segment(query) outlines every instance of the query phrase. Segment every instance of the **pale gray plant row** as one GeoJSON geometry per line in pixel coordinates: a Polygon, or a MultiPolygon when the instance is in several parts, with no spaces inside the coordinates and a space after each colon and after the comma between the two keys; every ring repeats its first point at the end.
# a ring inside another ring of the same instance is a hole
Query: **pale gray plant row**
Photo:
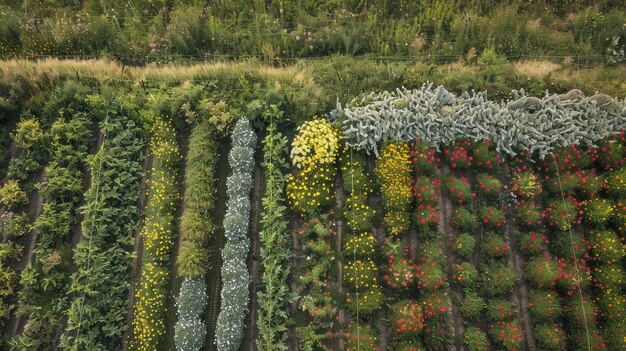
{"type": "Polygon", "coordinates": [[[625,101],[619,101],[601,93],[586,98],[580,90],[573,90],[566,94],[547,94],[542,98],[529,97],[523,90],[513,92],[513,99],[499,103],[488,100],[486,92],[465,92],[459,96],[452,95],[441,86],[435,88],[431,82],[416,90],[398,89],[394,92],[372,93],[354,100],[344,108],[338,103],[336,110],[330,116],[342,120],[342,131],[349,145],[377,155],[380,143],[387,140],[410,141],[419,138],[428,141],[436,149],[459,138],[469,138],[476,141],[491,140],[499,152],[513,155],[520,150],[535,152],[541,158],[551,154],[555,148],[572,144],[589,144],[618,132],[626,127],[626,114],[625,101]]]}
{"type": "Polygon", "coordinates": [[[250,209],[249,195],[252,188],[252,174],[254,163],[254,153],[256,142],[256,136],[248,120],[244,118],[237,122],[232,133],[232,147],[228,157],[232,173],[227,180],[227,209],[224,220],[224,224],[226,243],[222,253],[222,278],[221,307],[216,326],[216,336],[218,351],[237,351],[242,341],[244,326],[244,319],[247,312],[249,299],[248,290],[250,282],[250,275],[247,269],[246,260],[249,249],[248,229],[250,209]]]}

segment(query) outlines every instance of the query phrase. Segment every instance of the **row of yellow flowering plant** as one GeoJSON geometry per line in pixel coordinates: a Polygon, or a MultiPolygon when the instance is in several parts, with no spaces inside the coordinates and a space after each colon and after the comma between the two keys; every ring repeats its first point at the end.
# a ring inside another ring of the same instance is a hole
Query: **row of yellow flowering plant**
{"type": "Polygon", "coordinates": [[[412,200],[410,150],[407,144],[403,142],[391,142],[384,145],[381,152],[376,161],[375,172],[382,196],[385,213],[384,221],[387,231],[394,236],[407,231],[410,223],[409,212],[412,200]]]}
{"type": "Polygon", "coordinates": [[[135,299],[133,325],[133,333],[130,345],[130,350],[145,351],[158,349],[162,344],[166,331],[168,273],[170,257],[173,250],[176,233],[174,222],[174,217],[179,199],[178,186],[178,169],[181,157],[176,140],[176,134],[170,122],[163,118],[159,118],[154,121],[151,129],[150,150],[153,160],[147,183],[147,196],[146,215],[141,235],[143,246],[141,277],[135,292],[135,299]]]}

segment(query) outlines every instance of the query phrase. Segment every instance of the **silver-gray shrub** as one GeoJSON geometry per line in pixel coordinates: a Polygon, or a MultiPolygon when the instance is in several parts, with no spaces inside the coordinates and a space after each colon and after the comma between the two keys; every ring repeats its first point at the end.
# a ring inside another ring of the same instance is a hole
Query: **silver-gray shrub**
{"type": "Polygon", "coordinates": [[[618,132],[626,126],[626,110],[623,103],[602,94],[586,97],[578,90],[559,95],[546,93],[542,99],[527,96],[523,90],[513,92],[513,99],[499,103],[488,100],[486,92],[465,92],[458,96],[449,93],[441,86],[435,88],[432,83],[415,90],[399,89],[393,92],[372,93],[354,100],[344,108],[339,104],[331,114],[342,119],[342,131],[349,145],[368,152],[378,154],[378,145],[385,140],[409,141],[419,138],[430,142],[432,146],[438,148],[459,138],[469,138],[475,140],[491,140],[499,152],[514,154],[519,150],[534,152],[541,158],[552,153],[554,148],[574,144],[592,143],[618,132]]]}
{"type": "Polygon", "coordinates": [[[227,181],[227,209],[224,220],[224,226],[226,243],[222,253],[223,266],[221,271],[222,275],[221,307],[216,326],[216,337],[218,351],[237,351],[242,341],[244,326],[244,319],[248,309],[250,276],[247,269],[246,260],[249,249],[248,227],[250,208],[249,194],[252,188],[252,173],[254,165],[254,152],[256,144],[256,136],[248,120],[244,118],[237,122],[232,133],[232,146],[229,155],[229,162],[232,172],[227,181]]]}
{"type": "Polygon", "coordinates": [[[182,283],[177,301],[178,315],[178,320],[175,326],[175,342],[176,350],[181,351],[196,351],[201,349],[204,343],[207,334],[206,327],[201,317],[205,309],[207,302],[207,294],[205,281],[203,278],[197,279],[185,278],[182,283]]]}

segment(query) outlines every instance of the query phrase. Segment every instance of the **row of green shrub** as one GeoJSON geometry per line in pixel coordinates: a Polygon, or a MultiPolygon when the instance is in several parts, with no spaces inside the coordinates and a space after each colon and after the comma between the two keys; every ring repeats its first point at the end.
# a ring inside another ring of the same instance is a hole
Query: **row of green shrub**
{"type": "Polygon", "coordinates": [[[144,129],[140,123],[135,106],[120,104],[114,99],[98,108],[108,114],[99,127],[104,139],[98,154],[88,158],[92,184],[85,196],[84,219],[82,223],[83,238],[74,249],[74,261],[78,269],[72,276],[68,296],[70,305],[67,311],[67,326],[61,338],[60,350],[110,350],[120,348],[124,331],[128,328],[126,321],[133,255],[132,250],[140,213],[138,202],[141,177],[144,145],[144,129]]]}
{"type": "Polygon", "coordinates": [[[79,218],[79,204],[83,197],[83,179],[82,172],[86,166],[88,150],[93,138],[90,128],[93,122],[88,118],[85,110],[81,111],[74,106],[68,106],[64,114],[51,125],[50,163],[45,169],[45,180],[40,189],[43,200],[43,210],[31,227],[38,235],[32,261],[22,272],[20,296],[20,312],[27,321],[25,328],[21,335],[13,341],[13,350],[27,350],[53,348],[58,344],[57,332],[64,329],[64,320],[58,318],[68,307],[66,296],[70,288],[70,278],[75,269],[71,250],[74,230],[79,218]]]}
{"type": "Polygon", "coordinates": [[[283,118],[283,113],[277,105],[270,104],[264,113],[264,119],[269,121],[265,137],[263,141],[263,160],[261,164],[265,175],[265,193],[262,200],[262,213],[261,222],[262,228],[258,235],[261,244],[260,255],[262,271],[260,290],[257,294],[258,311],[256,327],[258,331],[256,342],[257,349],[261,351],[270,351],[287,350],[287,323],[289,316],[285,310],[289,301],[289,288],[287,280],[291,270],[291,241],[287,229],[288,222],[286,216],[286,201],[284,193],[288,167],[287,156],[288,140],[278,129],[278,124],[283,118]]]}
{"type": "Polygon", "coordinates": [[[208,246],[215,233],[215,225],[211,216],[215,206],[215,193],[214,180],[217,163],[217,136],[214,126],[206,119],[195,122],[189,137],[189,149],[187,155],[185,175],[184,211],[180,220],[181,225],[180,229],[181,243],[177,259],[177,274],[184,279],[177,299],[178,319],[175,328],[175,342],[177,350],[184,351],[200,350],[204,344],[207,332],[207,328],[202,318],[208,300],[205,276],[209,268],[214,269],[220,268],[210,266],[215,256],[220,254],[217,247],[209,248],[208,246]]]}

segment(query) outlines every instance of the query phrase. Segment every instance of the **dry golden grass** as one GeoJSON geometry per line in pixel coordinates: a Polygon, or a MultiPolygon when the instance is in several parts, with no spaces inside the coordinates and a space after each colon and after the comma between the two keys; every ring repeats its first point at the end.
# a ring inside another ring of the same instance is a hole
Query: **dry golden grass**
{"type": "Polygon", "coordinates": [[[557,71],[562,67],[558,64],[550,61],[545,60],[541,60],[537,61],[533,60],[534,61],[524,61],[518,62],[514,64],[515,72],[529,77],[537,78],[541,79],[548,75],[557,71]]]}

